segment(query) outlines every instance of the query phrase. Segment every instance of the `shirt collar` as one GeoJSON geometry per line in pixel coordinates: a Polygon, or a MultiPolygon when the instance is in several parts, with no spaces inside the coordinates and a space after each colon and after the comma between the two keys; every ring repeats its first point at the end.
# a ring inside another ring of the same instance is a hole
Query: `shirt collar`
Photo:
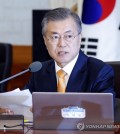
{"type": "Polygon", "coordinates": [[[57,64],[55,60],[55,64],[56,74],[58,70],[62,69],[63,70],[70,76],[71,73],[76,62],[78,57],[78,54],[74,59],[63,68],[60,68],[57,64]]]}

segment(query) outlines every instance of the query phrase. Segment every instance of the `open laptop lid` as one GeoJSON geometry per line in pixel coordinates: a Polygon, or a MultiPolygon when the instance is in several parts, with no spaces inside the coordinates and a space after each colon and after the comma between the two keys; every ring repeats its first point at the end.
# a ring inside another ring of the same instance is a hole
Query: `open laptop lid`
{"type": "Polygon", "coordinates": [[[55,93],[37,92],[33,92],[32,97],[33,95],[33,125],[34,129],[55,129],[62,130],[60,129],[66,130],[85,129],[86,125],[88,130],[91,129],[88,125],[106,125],[113,124],[114,120],[113,98],[113,95],[110,93],[55,93]]]}

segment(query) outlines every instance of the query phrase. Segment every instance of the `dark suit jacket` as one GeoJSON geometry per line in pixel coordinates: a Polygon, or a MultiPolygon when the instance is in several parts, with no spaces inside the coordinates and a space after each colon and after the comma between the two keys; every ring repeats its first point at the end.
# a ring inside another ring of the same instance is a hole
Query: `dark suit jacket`
{"type": "MultiPolygon", "coordinates": [[[[114,73],[112,67],[97,59],[86,56],[82,51],[80,51],[79,56],[75,65],[72,71],[66,88],[66,92],[105,92],[114,93],[113,86],[114,88],[114,80],[113,82],[114,73]]],[[[43,62],[42,65],[43,65],[41,70],[37,72],[33,73],[30,80],[25,87],[25,89],[29,89],[32,92],[57,92],[57,83],[55,69],[55,65],[53,60],[51,60],[49,61],[43,62]]]]}

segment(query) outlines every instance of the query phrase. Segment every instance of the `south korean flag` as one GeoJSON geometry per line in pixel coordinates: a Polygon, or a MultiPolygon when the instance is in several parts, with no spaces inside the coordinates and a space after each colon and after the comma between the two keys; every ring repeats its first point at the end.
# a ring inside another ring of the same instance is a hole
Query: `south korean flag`
{"type": "Polygon", "coordinates": [[[80,5],[80,9],[77,11],[81,12],[80,14],[78,13],[81,17],[82,21],[82,35],[81,48],[85,54],[86,54],[89,56],[95,57],[104,61],[120,61],[120,0],[83,0],[82,7],[82,9],[80,1],[78,4],[78,8],[80,5]]]}

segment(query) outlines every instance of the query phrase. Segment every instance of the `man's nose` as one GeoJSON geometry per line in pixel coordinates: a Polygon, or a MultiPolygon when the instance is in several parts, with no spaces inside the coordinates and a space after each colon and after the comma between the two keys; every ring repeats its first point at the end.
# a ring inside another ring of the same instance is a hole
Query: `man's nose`
{"type": "Polygon", "coordinates": [[[58,46],[61,47],[67,46],[66,45],[64,37],[60,37],[58,42],[58,46]]]}

